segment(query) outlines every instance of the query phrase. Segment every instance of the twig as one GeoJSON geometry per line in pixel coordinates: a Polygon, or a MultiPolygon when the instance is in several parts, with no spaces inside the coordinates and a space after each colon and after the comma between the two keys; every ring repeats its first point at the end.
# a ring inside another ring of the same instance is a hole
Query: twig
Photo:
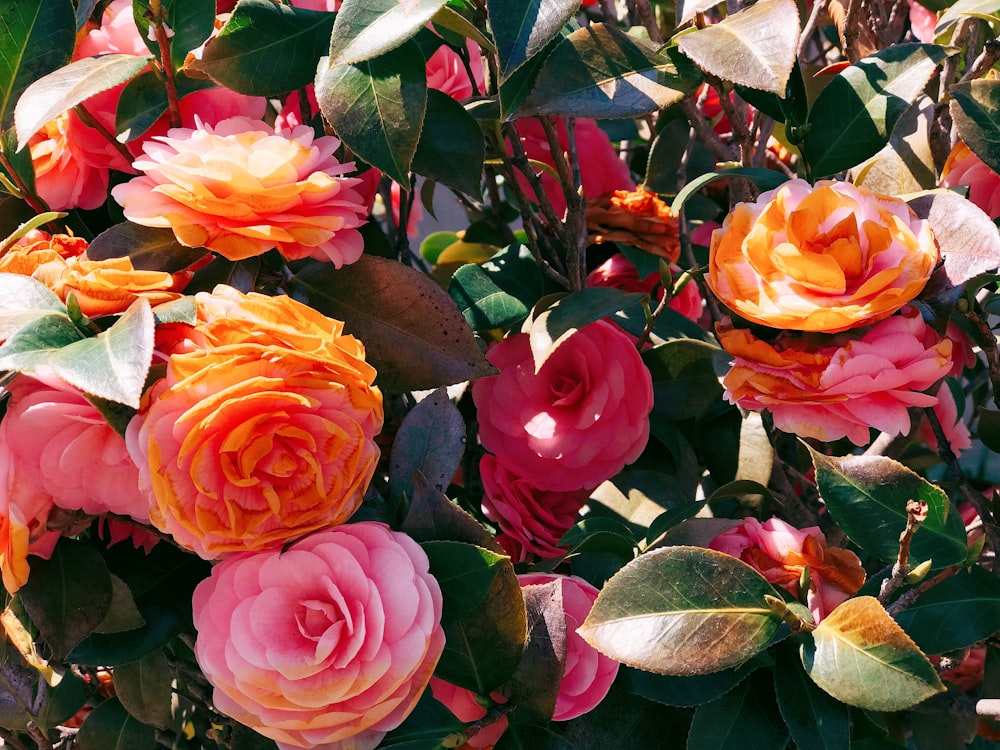
{"type": "Polygon", "coordinates": [[[125,160],[128,165],[131,165],[135,157],[130,153],[123,143],[119,142],[111,132],[81,104],[74,106],[74,111],[77,115],[83,124],[96,130],[106,141],[112,145],[125,160]]]}
{"type": "Polygon", "coordinates": [[[1000,58],[1000,40],[990,39],[985,42],[983,50],[968,68],[958,83],[962,83],[982,77],[1000,58]]]}
{"type": "Polygon", "coordinates": [[[47,734],[33,721],[27,722],[27,730],[29,734],[35,742],[38,750],[52,750],[52,744],[47,734]]]}
{"type": "Polygon", "coordinates": [[[566,117],[568,159],[571,171],[572,199],[568,201],[566,226],[567,266],[573,289],[581,289],[585,286],[587,237],[586,224],[586,205],[582,187],[582,181],[579,156],[575,130],[576,117],[566,117]]]}
{"type": "Polygon", "coordinates": [[[516,705],[512,703],[495,704],[486,710],[486,714],[478,720],[469,724],[460,732],[450,736],[443,745],[447,747],[457,747],[463,745],[471,738],[487,727],[493,724],[505,716],[512,714],[516,709],[516,705]],[[453,745],[453,741],[457,743],[453,745]]]}
{"type": "Polygon", "coordinates": [[[826,11],[829,4],[829,0],[815,0],[809,17],[801,33],[797,53],[798,58],[802,58],[818,28],[819,20],[826,11]]]}
{"type": "Polygon", "coordinates": [[[921,524],[926,520],[928,508],[927,503],[923,501],[908,500],[906,504],[907,521],[904,529],[899,538],[899,547],[897,559],[892,568],[891,576],[882,583],[878,599],[883,606],[887,604],[891,596],[905,581],[906,576],[910,573],[909,556],[910,548],[913,536],[921,524]]]}
{"type": "Polygon", "coordinates": [[[149,0],[149,9],[150,21],[160,52],[160,66],[164,73],[170,123],[172,128],[178,128],[182,126],[178,93],[170,51],[170,42],[167,27],[165,23],[166,14],[160,0],[149,0]]]}
{"type": "Polygon", "coordinates": [[[655,13],[650,4],[649,0],[634,0],[636,11],[642,24],[646,28],[649,35],[650,41],[656,44],[662,44],[663,40],[662,34],[656,19],[655,13]]]}
{"type": "Polygon", "coordinates": [[[965,319],[972,324],[975,330],[975,343],[979,345],[987,361],[989,377],[993,392],[993,403],[1000,410],[1000,353],[995,336],[987,323],[981,317],[971,310],[963,312],[965,319]]]}
{"type": "Polygon", "coordinates": [[[852,65],[863,57],[859,46],[861,31],[863,0],[849,0],[846,13],[842,35],[845,56],[852,65]]]}
{"type": "MultiPolygon", "coordinates": [[[[37,193],[30,189],[22,179],[4,153],[0,149],[0,164],[8,174],[16,186],[21,193],[23,198],[36,213],[44,213],[50,210],[47,204],[37,193]]],[[[56,228],[51,231],[58,231],[56,228]]]]}
{"type": "Polygon", "coordinates": [[[948,578],[956,574],[961,568],[958,566],[952,566],[942,571],[932,578],[924,580],[923,582],[902,594],[897,600],[890,605],[886,606],[886,610],[890,615],[894,615],[909,606],[921,595],[948,578]]]}
{"type": "Polygon", "coordinates": [[[679,106],[698,137],[718,161],[732,161],[737,154],[726,145],[716,133],[697,106],[693,98],[687,97],[681,101],[679,106]]]}

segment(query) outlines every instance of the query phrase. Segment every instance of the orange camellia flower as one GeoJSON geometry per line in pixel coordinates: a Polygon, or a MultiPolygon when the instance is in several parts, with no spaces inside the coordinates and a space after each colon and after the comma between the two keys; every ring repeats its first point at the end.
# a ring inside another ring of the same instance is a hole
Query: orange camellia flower
{"type": "Polygon", "coordinates": [[[672,262],[678,261],[680,251],[678,221],[669,208],[657,195],[641,188],[633,191],[616,190],[608,195],[587,201],[586,220],[589,241],[594,243],[619,242],[668,259],[672,262]]]}
{"type": "Polygon", "coordinates": [[[364,361],[364,348],[354,337],[342,333],[343,325],[289,298],[240,293],[222,285],[211,294],[197,294],[198,319],[189,346],[176,348],[169,356],[165,377],[152,387],[139,414],[130,422],[125,440],[140,469],[140,486],[149,494],[151,523],[203,557],[210,560],[230,552],[273,548],[312,531],[345,522],[360,505],[380,455],[374,440],[383,423],[382,396],[373,384],[375,370],[364,361]]]}
{"type": "Polygon", "coordinates": [[[357,228],[364,222],[368,207],[354,188],[362,180],[344,176],[354,170],[354,162],[340,163],[333,154],[341,142],[332,136],[315,137],[312,128],[305,126],[276,131],[262,121],[235,116],[210,127],[199,120],[195,128],[174,128],[142,145],[145,153],[133,165],[145,174],[111,190],[129,220],[145,226],[171,228],[181,245],[208,248],[233,261],[258,256],[276,247],[289,261],[309,257],[333,262],[337,268],[360,258],[364,243],[357,228]]]}
{"type": "Polygon", "coordinates": [[[97,261],[86,258],[87,242],[81,238],[60,234],[50,235],[37,229],[26,235],[0,258],[0,272],[27,275],[46,285],[65,302],[73,294],[84,314],[91,317],[122,313],[139,297],[145,297],[153,306],[181,297],[179,290],[188,280],[183,274],[172,275],[165,272],[135,269],[128,257],[111,258],[97,261]]]}
{"type": "Polygon", "coordinates": [[[726,306],[750,321],[776,328],[809,331],[839,332],[886,318],[921,293],[940,255],[928,222],[918,219],[904,202],[842,182],[823,181],[812,187],[803,180],[790,180],[774,190],[761,194],[755,203],[739,203],[712,237],[708,284],[726,306]]]}

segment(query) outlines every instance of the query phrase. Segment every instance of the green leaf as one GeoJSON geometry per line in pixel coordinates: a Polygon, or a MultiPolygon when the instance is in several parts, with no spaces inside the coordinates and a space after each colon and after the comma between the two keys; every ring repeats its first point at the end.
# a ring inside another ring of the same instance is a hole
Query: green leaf
{"type": "Polygon", "coordinates": [[[1000,170],[1000,125],[997,121],[1000,111],[1000,81],[978,79],[969,82],[956,84],[949,89],[950,100],[949,109],[954,124],[962,141],[968,146],[970,150],[995,172],[1000,170]]]}
{"type": "Polygon", "coordinates": [[[197,308],[194,296],[187,295],[155,306],[152,311],[157,325],[165,323],[184,323],[190,325],[194,325],[197,319],[197,308]]]}
{"type": "Polygon", "coordinates": [[[595,708],[578,718],[563,724],[563,736],[573,748],[678,748],[684,748],[690,721],[691,712],[681,708],[665,707],[622,690],[620,678],[604,698],[595,708]]]}
{"type": "Polygon", "coordinates": [[[430,571],[441,587],[444,603],[441,624],[447,625],[463,618],[482,603],[502,566],[509,561],[508,557],[474,545],[457,541],[440,540],[420,542],[430,561],[430,571]]]}
{"type": "Polygon", "coordinates": [[[347,332],[359,337],[365,344],[367,360],[378,370],[377,384],[392,392],[432,388],[494,374],[495,370],[484,358],[465,320],[445,291],[425,275],[396,261],[364,256],[357,262],[337,270],[327,263],[308,263],[288,283],[289,293],[330,317],[345,321],[347,332]]]}
{"type": "Polygon", "coordinates": [[[950,287],[960,287],[977,275],[997,268],[1000,264],[1000,237],[992,220],[986,213],[972,202],[951,191],[926,193],[907,202],[918,217],[928,220],[944,260],[943,266],[937,269],[928,287],[932,289],[943,284],[950,287]]]}
{"type": "Polygon", "coordinates": [[[849,750],[851,743],[851,731],[849,708],[819,688],[804,671],[800,660],[793,649],[779,647],[775,653],[774,687],[778,708],[796,746],[813,750],[849,750]]]}
{"type": "Polygon", "coordinates": [[[448,735],[463,731],[464,725],[450,711],[432,697],[432,691],[428,689],[424,691],[415,707],[400,726],[388,733],[382,740],[379,746],[383,750],[393,749],[398,750],[440,750],[442,739],[448,735]]]}
{"type": "Polygon", "coordinates": [[[18,274],[0,273],[0,341],[6,340],[24,326],[35,320],[55,314],[66,316],[67,310],[61,299],[45,285],[31,277],[18,274]]]}
{"type": "MultiPolygon", "coordinates": [[[[184,63],[188,53],[202,45],[210,36],[214,30],[216,4],[214,0],[160,0],[160,4],[165,13],[165,23],[172,33],[169,36],[170,56],[171,64],[175,70],[180,68],[184,63]]],[[[133,0],[133,16],[140,35],[153,55],[160,59],[160,51],[155,38],[155,32],[150,32],[150,0],[133,0]]]]}
{"type": "Polygon", "coordinates": [[[788,178],[784,175],[773,170],[758,168],[735,168],[732,169],[706,173],[686,183],[683,189],[677,193],[671,205],[671,212],[676,215],[689,198],[697,193],[709,183],[721,179],[728,179],[732,177],[745,177],[750,180],[762,191],[770,190],[786,182],[788,178]]]}
{"type": "Polygon", "coordinates": [[[563,599],[563,582],[557,579],[546,583],[523,586],[522,591],[525,602],[528,626],[525,650],[517,668],[504,689],[510,698],[529,718],[544,722],[552,719],[566,665],[567,653],[568,622],[563,599]]]}
{"type": "Polygon", "coordinates": [[[116,53],[75,61],[37,80],[25,89],[17,104],[15,112],[15,124],[18,140],[18,150],[23,149],[31,137],[53,119],[92,96],[125,82],[137,75],[148,63],[148,58],[116,53]]]}
{"type": "Polygon", "coordinates": [[[332,66],[322,63],[316,79],[316,96],[323,114],[346,145],[366,162],[386,173],[406,190],[410,189],[409,171],[417,148],[428,100],[424,58],[416,44],[412,40],[381,57],[352,65],[332,66]]]}
{"type": "MultiPolygon", "coordinates": [[[[996,0],[957,0],[944,12],[938,20],[934,31],[935,35],[939,35],[955,24],[964,17],[971,16],[978,14],[991,15],[1000,10],[1000,2],[996,0]]],[[[926,7],[935,9],[930,1],[926,7]]]]}
{"type": "Polygon", "coordinates": [[[100,704],[87,716],[75,738],[75,747],[82,750],[152,750],[156,743],[155,737],[156,733],[155,727],[141,723],[128,714],[120,701],[116,698],[110,698],[100,704]]]}
{"type": "Polygon", "coordinates": [[[63,658],[104,620],[112,601],[112,585],[109,571],[99,552],[87,542],[61,537],[50,559],[32,558],[31,563],[31,574],[26,584],[17,593],[32,621],[56,658],[63,658]]]}
{"type": "Polygon", "coordinates": [[[921,651],[873,597],[857,597],[846,601],[818,624],[810,639],[801,645],[800,655],[807,673],[816,684],[839,701],[870,711],[902,711],[945,689],[934,668],[921,651]]]}
{"type": "Polygon", "coordinates": [[[967,558],[966,534],[959,514],[951,509],[947,494],[906,467],[890,458],[879,456],[849,456],[841,458],[824,456],[810,449],[816,470],[818,489],[831,515],[851,540],[871,554],[886,562],[895,560],[898,554],[899,536],[905,527],[907,518],[905,507],[908,500],[925,501],[928,507],[927,517],[914,534],[910,549],[910,560],[914,563],[932,560],[934,570],[961,563],[967,558]]]}
{"type": "Polygon", "coordinates": [[[762,671],[753,674],[744,683],[729,693],[709,703],[699,706],[695,711],[688,738],[688,746],[700,750],[741,750],[751,747],[755,750],[783,750],[788,742],[788,731],[784,725],[775,703],[768,673],[762,671]]]}
{"type": "Polygon", "coordinates": [[[432,21],[434,26],[438,29],[445,29],[473,41],[488,53],[492,54],[496,52],[492,40],[488,37],[471,21],[450,6],[445,5],[435,15],[432,21]]]}
{"type": "Polygon", "coordinates": [[[990,410],[983,406],[978,407],[978,423],[977,434],[984,445],[994,452],[1000,453],[1000,411],[990,410]]]}
{"type": "Polygon", "coordinates": [[[131,259],[133,267],[139,270],[157,271],[172,273],[182,271],[203,258],[208,252],[203,248],[193,248],[184,246],[178,243],[172,230],[148,227],[126,222],[113,226],[97,235],[89,245],[86,252],[87,257],[93,260],[103,260],[126,256],[131,259]]]}
{"type": "Polygon", "coordinates": [[[201,59],[186,66],[193,72],[207,76],[224,86],[245,95],[274,97],[305,86],[313,80],[319,59],[328,53],[330,36],[336,14],[295,8],[290,5],[269,0],[241,0],[223,28],[206,46],[201,59]]]}
{"type": "Polygon", "coordinates": [[[542,296],[544,288],[542,276],[530,252],[525,246],[515,243],[505,248],[484,263],[477,265],[471,264],[460,267],[452,277],[448,291],[472,329],[481,331],[497,328],[507,329],[525,318],[536,301],[542,296]]]}
{"type": "Polygon", "coordinates": [[[708,343],[691,339],[677,339],[643,352],[642,357],[650,371],[653,383],[654,401],[653,414],[666,419],[677,420],[699,416],[721,399],[723,389],[716,375],[714,361],[721,351],[718,347],[708,343]]]}
{"type": "Polygon", "coordinates": [[[619,671],[619,681],[625,689],[631,693],[667,706],[695,706],[710,702],[726,694],[753,672],[761,667],[771,665],[771,660],[765,651],[738,666],[710,674],[679,677],[655,674],[640,670],[624,667],[619,671]]]}
{"type": "Polygon", "coordinates": [[[627,562],[635,557],[636,541],[630,528],[616,519],[590,515],[577,523],[567,531],[559,541],[559,546],[570,547],[570,554],[589,552],[598,552],[615,554],[627,562]]]}
{"type": "Polygon", "coordinates": [[[106,616],[93,631],[97,633],[110,633],[121,632],[141,627],[146,623],[139,611],[129,588],[121,578],[112,574],[111,578],[112,588],[112,602],[106,616]]]}
{"type": "MultiPolygon", "coordinates": [[[[119,98],[116,110],[115,132],[121,141],[128,142],[141,138],[168,110],[168,99],[165,85],[158,73],[149,70],[128,81],[119,98]]],[[[175,76],[175,82],[180,100],[191,93],[216,87],[215,82],[209,79],[199,78],[191,78],[179,71],[175,76]]]]}
{"type": "Polygon", "coordinates": [[[358,63],[377,57],[398,47],[421,31],[445,4],[445,0],[350,0],[345,0],[340,7],[333,27],[329,53],[331,65],[345,65],[358,63]]]}
{"type": "Polygon", "coordinates": [[[70,61],[75,41],[76,28],[73,4],[68,0],[1,0],[0,5],[0,130],[6,130],[12,124],[15,105],[22,93],[30,84],[70,61]]]}
{"type": "Polygon", "coordinates": [[[418,470],[440,491],[446,490],[460,463],[464,450],[466,435],[464,419],[444,389],[440,388],[420,401],[404,418],[396,434],[390,459],[389,478],[390,488],[395,495],[413,495],[413,470],[418,470]]]}
{"type": "Polygon", "coordinates": [[[414,476],[414,490],[404,521],[399,528],[418,542],[441,540],[447,540],[464,542],[485,548],[497,554],[503,554],[503,550],[489,531],[472,516],[431,485],[418,470],[414,476]]]}
{"type": "Polygon", "coordinates": [[[576,291],[560,299],[533,320],[529,332],[529,341],[537,373],[556,349],[578,330],[591,323],[637,304],[647,295],[639,293],[630,293],[617,289],[605,287],[592,287],[576,291]]]}
{"type": "MultiPolygon", "coordinates": [[[[558,45],[562,38],[570,34],[565,26],[560,35],[553,39],[538,53],[530,59],[499,84],[498,101],[501,119],[508,121],[515,119],[517,110],[534,87],[537,78],[547,58],[558,45]]],[[[493,106],[487,110],[488,116],[477,119],[493,120],[493,106]]]]}
{"type": "Polygon", "coordinates": [[[937,182],[930,144],[930,131],[933,120],[934,102],[928,97],[922,94],[906,111],[897,122],[886,146],[856,170],[856,184],[878,193],[895,196],[917,192],[935,187],[937,182]]]}
{"type": "Polygon", "coordinates": [[[172,714],[171,707],[173,671],[163,650],[146,655],[140,660],[117,666],[114,671],[115,693],[128,713],[140,722],[164,729],[172,725],[172,714]]]}
{"type": "Polygon", "coordinates": [[[947,55],[945,49],[935,45],[897,44],[859,61],[838,74],[822,91],[811,108],[801,149],[814,177],[826,176],[853,167],[876,153],[886,144],[897,121],[924,90],[925,86],[947,55]]]}
{"type": "Polygon", "coordinates": [[[1000,630],[1000,580],[982,568],[974,567],[967,571],[959,573],[943,581],[924,593],[912,604],[895,615],[895,619],[925,653],[938,654],[968,647],[991,636],[1000,630]]]}
{"type": "Polygon", "coordinates": [[[682,546],[663,548],[646,553],[627,565],[605,584],[585,623],[577,630],[587,642],[611,658],[634,667],[663,674],[680,675],[707,674],[738,665],[766,647],[781,623],[765,603],[765,596],[775,596],[775,591],[759,573],[741,561],[713,550],[682,546]]]}
{"type": "Polygon", "coordinates": [[[794,0],[762,0],[729,16],[723,20],[679,37],[678,44],[682,52],[693,60],[703,70],[723,80],[784,97],[791,72],[796,63],[799,34],[798,8],[794,0]]]}
{"type": "Polygon", "coordinates": [[[429,89],[426,114],[412,165],[413,171],[462,193],[479,197],[485,151],[485,145],[481,128],[462,106],[451,97],[437,90],[429,89]]]}
{"type": "Polygon", "coordinates": [[[673,47],[658,49],[649,43],[630,36],[613,26],[598,22],[577,30],[561,40],[542,65],[535,86],[518,109],[519,116],[543,114],[602,118],[616,118],[640,116],[675,104],[700,84],[702,77],[699,71],[673,47]]]}
{"type": "Polygon", "coordinates": [[[500,64],[500,81],[508,79],[512,73],[537,54],[554,38],[579,9],[579,3],[575,0],[523,0],[517,3],[506,0],[487,0],[487,10],[500,64]]]}
{"type": "Polygon", "coordinates": [[[83,340],[84,336],[68,316],[64,314],[53,313],[38,317],[25,324],[11,335],[0,348],[0,370],[34,370],[38,365],[49,364],[65,347],[83,340]]]}

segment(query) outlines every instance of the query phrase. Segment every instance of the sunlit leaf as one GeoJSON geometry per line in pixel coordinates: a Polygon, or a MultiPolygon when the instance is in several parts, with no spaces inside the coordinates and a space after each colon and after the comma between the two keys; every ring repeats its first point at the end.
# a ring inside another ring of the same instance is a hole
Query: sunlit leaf
{"type": "Polygon", "coordinates": [[[943,266],[936,270],[928,286],[939,286],[945,284],[952,287],[960,287],[973,277],[1000,266],[1000,235],[989,216],[972,202],[955,193],[945,191],[928,193],[910,200],[908,204],[919,217],[928,220],[944,260],[943,266]]]}
{"type": "Polygon", "coordinates": [[[61,299],[45,285],[29,276],[18,274],[2,273],[0,277],[0,341],[4,341],[27,324],[39,318],[55,314],[66,316],[66,308],[61,299]]]}
{"type": "Polygon", "coordinates": [[[845,602],[819,623],[809,640],[801,645],[801,658],[807,673],[815,683],[839,701],[871,711],[894,711],[906,709],[945,689],[934,668],[921,651],[873,597],[858,597],[845,602]]]}
{"type": "Polygon", "coordinates": [[[961,139],[973,153],[995,172],[1000,170],[1000,126],[997,121],[1000,110],[1000,80],[977,79],[969,82],[957,84],[949,89],[950,100],[949,109],[955,127],[961,139]]]}
{"type": "Polygon", "coordinates": [[[369,60],[392,50],[411,38],[425,26],[445,4],[447,0],[411,0],[404,2],[397,0],[345,0],[340,7],[333,27],[329,53],[331,65],[347,65],[369,60]]]}
{"type": "Polygon", "coordinates": [[[934,102],[928,97],[921,95],[897,122],[890,136],[888,144],[855,171],[858,176],[854,183],[884,195],[902,195],[936,187],[936,174],[930,144],[931,123],[933,119],[934,102]]]}
{"type": "Polygon", "coordinates": [[[667,547],[644,554],[624,567],[604,586],[588,618],[578,631],[595,648],[617,661],[660,674],[687,675],[705,674],[736,666],[765,648],[781,623],[766,605],[764,596],[775,596],[774,589],[760,574],[744,563],[725,554],[697,547],[667,547]]]}
{"type": "Polygon", "coordinates": [[[487,9],[499,59],[501,80],[507,79],[513,72],[538,53],[552,40],[579,9],[578,0],[523,0],[517,3],[506,0],[487,0],[487,9]]]}
{"type": "Polygon", "coordinates": [[[469,264],[458,269],[452,277],[449,287],[449,294],[455,301],[469,325],[475,330],[505,329],[526,318],[534,302],[543,294],[543,283],[540,271],[527,248],[518,243],[506,248],[482,265],[469,264]]]}
{"type": "MultiPolygon", "coordinates": [[[[1000,0],[958,0],[949,6],[938,20],[934,31],[935,35],[939,35],[955,24],[965,16],[973,16],[979,14],[989,16],[1000,11],[1000,0]]],[[[926,7],[932,8],[930,2],[926,7]]]]}

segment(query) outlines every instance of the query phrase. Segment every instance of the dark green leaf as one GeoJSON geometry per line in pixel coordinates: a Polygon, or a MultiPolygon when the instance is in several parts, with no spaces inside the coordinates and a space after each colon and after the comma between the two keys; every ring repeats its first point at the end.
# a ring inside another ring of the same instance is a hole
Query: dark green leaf
{"type": "Polygon", "coordinates": [[[980,567],[974,567],[967,571],[959,573],[938,584],[922,595],[910,606],[896,614],[895,619],[923,651],[932,654],[939,654],[970,646],[991,636],[1000,630],[1000,579],[980,567]]]}
{"type": "Polygon", "coordinates": [[[923,500],[928,506],[927,517],[914,534],[910,550],[910,559],[914,564],[932,559],[934,570],[963,562],[967,556],[966,534],[959,514],[952,509],[946,494],[901,464],[887,457],[865,456],[830,457],[811,451],[816,471],[818,488],[829,512],[851,540],[870,553],[887,562],[897,559],[899,536],[905,527],[907,516],[905,508],[907,500],[923,500]]]}
{"type": "Polygon", "coordinates": [[[663,674],[684,675],[708,674],[737,665],[764,649],[778,629],[780,621],[767,606],[764,596],[775,596],[774,590],[760,574],[739,560],[715,551],[696,547],[668,547],[645,553],[618,572],[603,588],[589,616],[578,632],[599,651],[622,663],[663,674]]]}
{"type": "Polygon", "coordinates": [[[173,673],[166,656],[161,650],[147,655],[140,660],[117,666],[114,671],[115,693],[130,715],[144,724],[148,724],[161,728],[167,728],[172,722],[171,702],[173,673]]]}
{"type": "Polygon", "coordinates": [[[148,63],[148,58],[116,53],[78,60],[35,81],[21,95],[15,111],[15,123],[18,140],[18,149],[24,148],[31,136],[56,117],[84,101],[88,98],[127,81],[137,75],[148,63]]]}
{"type": "Polygon", "coordinates": [[[723,20],[679,37],[678,44],[682,52],[693,60],[703,70],[723,80],[783,97],[792,69],[796,63],[799,34],[798,6],[793,0],[762,0],[729,16],[723,20]]]}
{"type": "Polygon", "coordinates": [[[430,572],[440,584],[444,601],[442,617],[442,625],[448,625],[464,617],[482,603],[491,587],[501,567],[509,558],[486,549],[462,542],[441,540],[420,542],[430,561],[430,572]]]}
{"type": "Polygon", "coordinates": [[[676,420],[699,416],[722,397],[723,390],[716,374],[713,360],[720,351],[715,345],[691,339],[675,339],[643,353],[642,357],[650,371],[653,380],[654,402],[653,413],[667,419],[676,420]]]}
{"type": "MultiPolygon", "coordinates": [[[[537,78],[547,58],[558,45],[561,39],[557,37],[549,42],[541,51],[516,70],[505,80],[500,82],[498,94],[498,101],[500,112],[499,116],[505,121],[515,119],[517,110],[534,87],[537,78]]],[[[491,106],[486,110],[489,117],[484,119],[493,119],[493,107],[491,106]]],[[[568,36],[568,32],[564,29],[561,36],[568,36]]]]}
{"type": "Polygon", "coordinates": [[[672,213],[678,214],[682,206],[694,195],[709,183],[721,179],[727,179],[733,177],[745,177],[751,181],[762,191],[773,189],[786,182],[788,178],[781,173],[772,170],[760,168],[736,168],[715,172],[710,172],[700,176],[686,183],[683,189],[677,193],[671,205],[672,213]]]}
{"type": "MultiPolygon", "coordinates": [[[[650,335],[650,341],[654,346],[678,339],[690,339],[702,341],[715,345],[715,339],[710,333],[696,323],[677,311],[668,307],[662,310],[650,335]]],[[[637,337],[641,335],[647,324],[647,320],[644,308],[640,306],[634,306],[625,310],[616,312],[612,317],[614,322],[633,335],[637,337]]]]}
{"type": "Polygon", "coordinates": [[[624,690],[620,679],[614,685],[606,697],[592,710],[580,717],[563,724],[563,736],[574,748],[684,748],[690,722],[690,712],[680,708],[668,708],[638,697],[624,690]]]}
{"type": "MultiPolygon", "coordinates": [[[[115,133],[125,142],[137,139],[146,133],[153,124],[168,111],[168,100],[165,84],[157,73],[150,70],[137,76],[127,83],[120,96],[116,110],[115,133]]],[[[174,78],[181,99],[190,93],[216,87],[215,81],[202,78],[191,78],[179,71],[174,78]]]]}
{"type": "Polygon", "coordinates": [[[121,632],[138,628],[143,626],[145,622],[138,610],[130,589],[120,577],[111,574],[112,590],[112,602],[105,617],[93,631],[97,633],[110,633],[121,632]]]}
{"type": "Polygon", "coordinates": [[[841,702],[871,711],[896,711],[908,708],[945,689],[934,668],[913,642],[873,597],[856,597],[843,603],[818,624],[812,635],[801,647],[801,658],[807,673],[818,686],[841,702]]]}
{"type": "Polygon", "coordinates": [[[0,5],[0,130],[6,130],[12,124],[15,105],[24,90],[31,84],[69,61],[74,47],[76,28],[73,4],[68,0],[1,0],[0,5]]]}
{"type": "MultiPolygon", "coordinates": [[[[36,723],[41,727],[50,729],[65,723],[83,707],[88,698],[88,686],[78,675],[68,669],[63,675],[58,685],[47,691],[46,699],[36,723]]],[[[6,665],[6,659],[0,659],[6,665]]]]}
{"type": "Polygon", "coordinates": [[[600,23],[582,28],[563,38],[545,60],[533,89],[517,110],[520,115],[542,114],[606,118],[641,116],[675,104],[702,81],[701,73],[673,47],[661,49],[630,36],[612,26],[600,23]]]}
{"type": "Polygon", "coordinates": [[[411,496],[413,489],[413,471],[418,470],[440,491],[446,490],[460,463],[466,440],[464,419],[449,398],[445,389],[441,388],[423,399],[407,414],[397,432],[390,460],[389,481],[392,492],[397,495],[411,496]]]}
{"type": "Polygon", "coordinates": [[[510,700],[517,704],[519,712],[523,711],[531,719],[548,722],[553,716],[566,664],[567,652],[567,616],[564,608],[562,580],[554,580],[547,583],[524,586],[523,591],[527,617],[527,640],[522,658],[505,688],[510,700]]]}
{"type": "Polygon", "coordinates": [[[506,0],[487,0],[487,9],[499,59],[501,80],[507,80],[513,72],[544,49],[547,43],[557,36],[562,28],[579,9],[579,3],[574,0],[523,0],[517,3],[506,0]]]}
{"type": "Polygon", "coordinates": [[[152,726],[143,724],[131,717],[117,698],[110,698],[97,706],[85,719],[75,739],[75,747],[81,750],[154,750],[156,743],[156,729],[152,726]]]}
{"type": "Polygon", "coordinates": [[[424,58],[416,44],[412,40],[378,58],[351,65],[330,66],[322,63],[316,79],[316,95],[323,114],[346,145],[366,162],[384,172],[406,189],[410,189],[409,171],[416,151],[427,105],[427,90],[424,58]]]}
{"type": "Polygon", "coordinates": [[[811,109],[802,149],[814,177],[825,176],[853,167],[878,152],[887,142],[896,122],[923,91],[925,86],[947,54],[942,47],[918,44],[896,44],[859,61],[838,74],[822,91],[811,109]]]}
{"type": "Polygon", "coordinates": [[[431,689],[426,689],[414,709],[400,726],[388,733],[382,740],[379,747],[385,750],[392,748],[396,750],[440,750],[442,738],[460,731],[465,727],[451,712],[433,698],[431,689]]]}
{"type": "Polygon", "coordinates": [[[460,104],[446,94],[432,89],[427,92],[427,110],[416,151],[413,157],[412,170],[417,173],[465,194],[479,197],[485,148],[482,131],[477,123],[460,104]]]}
{"type": "Polygon", "coordinates": [[[992,410],[980,406],[978,410],[978,435],[983,444],[994,452],[1000,453],[1000,411],[992,410]]]}
{"type": "Polygon", "coordinates": [[[614,554],[626,561],[631,560],[635,554],[636,542],[630,527],[612,518],[591,515],[576,524],[566,532],[559,541],[559,546],[571,548],[569,553],[600,552],[614,554]]]}
{"type": "MultiPolygon", "coordinates": [[[[184,63],[188,53],[202,45],[214,30],[216,6],[215,0],[159,0],[165,15],[164,22],[171,32],[169,39],[171,65],[178,70],[184,63]]],[[[154,56],[160,59],[161,55],[154,33],[150,31],[150,0],[133,0],[133,14],[140,36],[154,56]]]]}
{"type": "Polygon", "coordinates": [[[178,243],[172,230],[148,227],[127,222],[113,226],[97,235],[89,245],[86,252],[87,257],[93,260],[106,260],[112,258],[127,256],[131,259],[133,267],[139,270],[158,271],[169,273],[175,273],[185,269],[203,258],[207,252],[204,248],[189,248],[178,243]]]}
{"type": "Polygon", "coordinates": [[[365,61],[377,57],[398,47],[421,31],[445,4],[447,0],[411,0],[404,2],[397,0],[345,0],[340,7],[333,27],[329,53],[331,65],[346,65],[365,61]]]}
{"type": "Polygon", "coordinates": [[[797,747],[813,750],[849,750],[851,737],[850,715],[848,707],[819,688],[803,670],[801,662],[794,650],[790,648],[778,648],[775,654],[774,688],[780,713],[797,747]]]}
{"type": "Polygon", "coordinates": [[[682,677],[656,674],[623,666],[619,673],[619,680],[625,689],[634,694],[667,706],[695,706],[707,703],[727,693],[744,680],[754,671],[762,667],[771,665],[772,661],[765,651],[739,665],[738,667],[709,674],[682,677]]]}
{"type": "Polygon", "coordinates": [[[0,633],[0,726],[13,729],[26,729],[29,721],[36,721],[39,714],[43,711],[48,693],[48,687],[38,670],[29,665],[5,633],[0,633]]]}
{"type": "Polygon", "coordinates": [[[771,686],[769,673],[761,671],[753,674],[741,685],[729,693],[696,709],[688,738],[688,747],[700,750],[743,750],[751,747],[755,750],[784,750],[788,741],[788,732],[778,711],[771,686]]]}
{"type": "Polygon", "coordinates": [[[368,360],[378,371],[378,385],[393,392],[433,388],[495,373],[480,351],[466,322],[447,293],[431,279],[416,270],[386,259],[363,256],[358,262],[337,270],[325,263],[308,263],[288,283],[291,295],[331,317],[345,321],[347,331],[364,341],[368,360]]]}
{"type": "Polygon", "coordinates": [[[328,53],[330,36],[336,14],[295,8],[290,5],[269,0],[241,0],[223,29],[207,44],[201,59],[190,63],[190,70],[204,75],[237,92],[253,96],[277,96],[305,86],[313,80],[319,59],[328,53]]]}
{"type": "Polygon", "coordinates": [[[104,620],[112,601],[112,585],[107,566],[98,551],[87,542],[61,538],[50,559],[32,558],[31,563],[31,574],[27,582],[18,592],[18,596],[36,627],[56,658],[63,658],[104,620]]]}
{"type": "Polygon", "coordinates": [[[541,274],[529,250],[522,245],[516,243],[505,248],[488,261],[479,265],[471,264],[459,268],[453,276],[449,288],[449,293],[472,328],[476,330],[506,329],[525,318],[533,305],[543,293],[543,282],[541,274]]]}

